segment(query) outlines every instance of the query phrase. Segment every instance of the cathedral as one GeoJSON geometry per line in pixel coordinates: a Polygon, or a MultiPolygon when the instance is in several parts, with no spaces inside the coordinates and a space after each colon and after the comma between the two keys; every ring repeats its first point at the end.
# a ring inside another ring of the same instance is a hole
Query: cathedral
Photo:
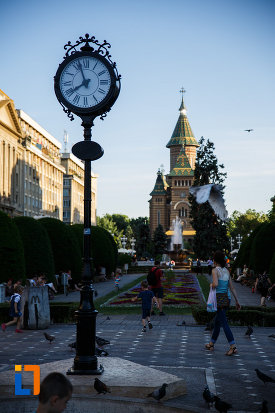
{"type": "Polygon", "coordinates": [[[183,241],[191,244],[195,233],[190,222],[190,206],[188,200],[189,192],[189,188],[193,185],[196,156],[196,151],[199,145],[193,133],[188,120],[184,103],[183,96],[179,110],[180,114],[172,135],[166,147],[170,149],[170,172],[165,177],[161,171],[158,171],[156,181],[153,190],[150,194],[151,198],[149,201],[150,215],[150,228],[152,237],[156,228],[161,225],[168,236],[172,236],[172,223],[177,217],[181,220],[183,231],[183,241]]]}

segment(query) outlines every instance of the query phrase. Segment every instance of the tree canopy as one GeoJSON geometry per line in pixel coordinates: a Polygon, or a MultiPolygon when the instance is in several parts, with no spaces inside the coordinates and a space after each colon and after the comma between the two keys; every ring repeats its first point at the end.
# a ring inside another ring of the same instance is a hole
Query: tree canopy
{"type": "MultiPolygon", "coordinates": [[[[216,250],[229,250],[229,242],[226,231],[226,226],[215,214],[209,203],[198,204],[193,196],[190,195],[189,199],[191,206],[191,223],[196,232],[193,247],[195,254],[202,259],[207,259],[210,255],[211,257],[216,250]]],[[[202,137],[199,142],[200,146],[197,152],[196,164],[194,174],[194,186],[198,186],[205,185],[210,183],[221,184],[224,188],[223,184],[227,174],[223,172],[224,166],[223,164],[219,164],[216,156],[214,152],[215,148],[213,143],[208,139],[207,141],[202,137]]]]}

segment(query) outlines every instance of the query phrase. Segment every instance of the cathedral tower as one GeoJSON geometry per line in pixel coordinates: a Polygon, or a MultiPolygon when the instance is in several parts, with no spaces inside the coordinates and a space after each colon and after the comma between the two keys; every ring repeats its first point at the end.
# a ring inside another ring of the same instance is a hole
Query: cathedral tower
{"type": "MultiPolygon", "coordinates": [[[[170,149],[170,171],[165,180],[161,172],[158,172],[156,183],[154,188],[150,195],[152,196],[150,203],[150,227],[152,236],[157,226],[161,224],[169,236],[172,222],[177,216],[181,219],[183,226],[183,233],[184,239],[190,241],[190,237],[194,236],[194,232],[190,222],[190,206],[188,200],[189,192],[189,188],[193,185],[197,146],[199,146],[190,126],[183,98],[179,109],[180,113],[179,117],[171,137],[166,147],[170,149]]],[[[180,92],[184,93],[183,88],[180,92]]]]}

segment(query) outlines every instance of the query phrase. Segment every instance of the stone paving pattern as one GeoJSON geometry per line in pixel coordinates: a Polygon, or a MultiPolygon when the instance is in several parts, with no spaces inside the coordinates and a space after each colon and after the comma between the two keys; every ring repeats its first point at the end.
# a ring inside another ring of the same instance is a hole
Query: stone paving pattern
{"type": "MultiPolygon", "coordinates": [[[[141,334],[141,321],[139,315],[110,315],[109,321],[106,315],[99,314],[97,318],[97,334],[109,340],[111,344],[105,347],[111,357],[119,357],[173,374],[186,380],[187,390],[187,395],[165,402],[169,406],[193,406],[196,411],[208,411],[207,407],[202,398],[202,392],[206,382],[206,372],[210,371],[214,378],[214,383],[216,391],[219,396],[233,405],[232,411],[239,411],[259,412],[261,404],[264,399],[268,400],[270,412],[275,412],[275,384],[269,383],[265,385],[258,379],[254,370],[256,368],[275,378],[275,339],[268,337],[271,333],[275,333],[275,328],[255,327],[254,332],[250,339],[245,336],[246,327],[233,327],[232,330],[238,347],[239,353],[229,358],[224,353],[229,348],[222,330],[214,352],[205,351],[204,346],[210,339],[210,333],[204,330],[204,326],[196,326],[191,315],[166,316],[162,317],[157,315],[152,317],[153,329],[141,334]],[[176,326],[184,320],[187,326],[176,326]]],[[[41,364],[53,361],[71,358],[74,354],[67,345],[75,340],[75,325],[51,325],[47,332],[56,336],[55,341],[50,345],[43,336],[43,331],[26,331],[22,334],[15,334],[13,327],[8,328],[5,333],[0,332],[0,371],[13,369],[14,364],[41,364]]],[[[253,294],[247,287],[236,284],[240,302],[244,305],[257,305],[259,301],[259,294],[253,294]]],[[[106,295],[108,288],[114,288],[113,282],[96,284],[96,288],[103,285],[101,293],[106,295]]],[[[71,296],[80,293],[70,293],[66,300],[72,301],[71,296]]],[[[273,306],[274,302],[267,303],[273,306]]],[[[128,279],[133,277],[123,276],[128,279]]]]}

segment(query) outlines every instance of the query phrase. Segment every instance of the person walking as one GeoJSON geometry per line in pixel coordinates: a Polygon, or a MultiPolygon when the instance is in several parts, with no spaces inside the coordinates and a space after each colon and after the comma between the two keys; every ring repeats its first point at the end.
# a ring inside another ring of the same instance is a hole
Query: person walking
{"type": "Polygon", "coordinates": [[[147,280],[143,280],[141,283],[141,287],[142,291],[140,292],[138,296],[134,297],[131,301],[135,301],[139,298],[141,298],[142,302],[142,323],[143,327],[142,332],[146,332],[146,320],[148,323],[148,328],[151,329],[153,327],[150,320],[150,314],[152,306],[152,304],[154,301],[158,307],[158,302],[152,291],[148,289],[148,284],[147,280]]]}
{"type": "Polygon", "coordinates": [[[264,271],[264,273],[259,275],[256,279],[255,286],[255,290],[260,292],[261,296],[261,306],[266,307],[266,296],[267,298],[269,288],[272,286],[272,283],[266,271],[264,271]]]}
{"type": "Polygon", "coordinates": [[[21,296],[24,289],[24,287],[20,285],[17,285],[14,290],[16,292],[11,296],[10,303],[10,310],[9,315],[14,318],[12,319],[14,320],[7,322],[9,323],[2,323],[1,327],[4,333],[6,329],[6,328],[11,325],[16,324],[16,328],[15,332],[18,333],[22,333],[24,332],[20,329],[21,325],[22,314],[21,309],[21,296]]]}
{"type": "Polygon", "coordinates": [[[214,322],[214,328],[212,334],[211,340],[208,344],[204,345],[207,350],[214,350],[214,346],[219,336],[221,326],[222,326],[230,347],[226,354],[226,355],[230,356],[236,353],[237,349],[233,335],[227,321],[226,312],[229,306],[230,302],[228,294],[228,289],[229,287],[235,299],[237,309],[240,311],[241,307],[238,301],[237,295],[232,282],[229,272],[226,267],[225,257],[224,253],[220,251],[216,251],[214,255],[214,263],[215,267],[212,271],[212,282],[209,286],[216,290],[217,304],[217,311],[216,316],[214,322]]]}
{"type": "MultiPolygon", "coordinates": [[[[160,261],[156,260],[155,262],[155,266],[151,269],[151,273],[153,273],[155,277],[155,283],[153,284],[149,284],[150,290],[155,294],[153,295],[157,298],[158,306],[160,312],[159,313],[160,316],[164,316],[166,314],[162,311],[162,307],[163,301],[162,303],[163,295],[163,288],[162,284],[163,276],[163,272],[160,267],[160,261]]],[[[151,315],[155,315],[155,311],[154,313],[153,308],[152,306],[151,315]]]]}
{"type": "Polygon", "coordinates": [[[201,269],[201,262],[199,258],[198,258],[196,262],[196,270],[197,274],[195,275],[199,276],[197,275],[202,272],[201,269]]]}

